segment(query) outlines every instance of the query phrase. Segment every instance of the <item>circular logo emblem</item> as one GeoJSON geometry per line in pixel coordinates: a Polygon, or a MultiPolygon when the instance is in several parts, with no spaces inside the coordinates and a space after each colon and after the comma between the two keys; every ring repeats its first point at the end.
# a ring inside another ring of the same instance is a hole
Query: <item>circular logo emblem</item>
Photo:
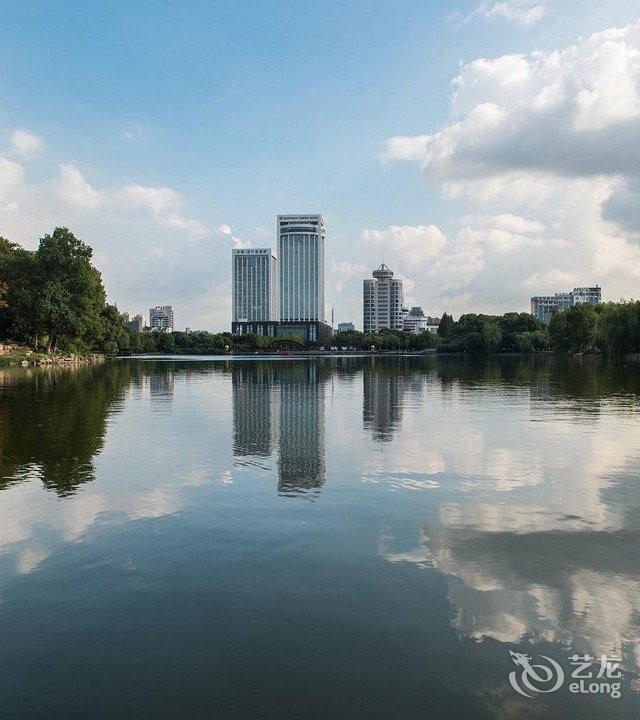
{"type": "Polygon", "coordinates": [[[545,662],[532,663],[532,659],[529,655],[509,651],[512,660],[519,669],[509,673],[509,681],[514,690],[524,697],[531,698],[540,693],[550,693],[556,691],[564,684],[564,673],[560,665],[550,657],[541,655],[537,657],[545,662]]]}

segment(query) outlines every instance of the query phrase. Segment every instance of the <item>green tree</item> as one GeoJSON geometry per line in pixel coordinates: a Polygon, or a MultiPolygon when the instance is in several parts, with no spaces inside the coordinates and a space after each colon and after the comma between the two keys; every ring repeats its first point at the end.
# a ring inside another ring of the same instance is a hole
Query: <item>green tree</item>
{"type": "Polygon", "coordinates": [[[35,254],[3,239],[0,239],[0,276],[6,284],[7,290],[5,298],[6,307],[0,311],[0,332],[4,335],[33,344],[37,347],[39,326],[38,322],[39,304],[37,293],[37,282],[35,260],[35,254]]]}
{"type": "Polygon", "coordinates": [[[578,353],[584,352],[591,348],[596,337],[597,313],[593,305],[584,303],[574,306],[553,316],[549,325],[549,337],[552,346],[556,351],[578,353]]]}
{"type": "Polygon", "coordinates": [[[437,333],[440,337],[444,339],[448,339],[452,336],[454,327],[454,322],[452,316],[444,312],[439,324],[437,333]]]}
{"type": "Polygon", "coordinates": [[[528,313],[521,313],[511,312],[503,315],[498,320],[502,336],[502,350],[509,352],[522,352],[524,348],[531,348],[523,351],[528,352],[533,349],[533,340],[530,334],[541,330],[542,326],[535,316],[528,313]]]}
{"type": "Polygon", "coordinates": [[[640,352],[640,301],[609,303],[597,307],[598,315],[596,327],[596,344],[608,355],[615,355],[627,352],[640,352]]]}
{"type": "Polygon", "coordinates": [[[45,235],[40,241],[39,247],[35,254],[36,295],[38,300],[38,324],[47,338],[47,352],[55,352],[60,341],[68,344],[78,341],[90,346],[100,336],[102,329],[102,311],[105,306],[105,293],[100,274],[91,264],[92,249],[76,237],[66,228],[56,228],[52,235],[45,235]]]}
{"type": "Polygon", "coordinates": [[[96,339],[95,347],[100,350],[109,355],[114,355],[121,351],[128,351],[131,346],[131,341],[130,336],[125,327],[124,321],[122,316],[114,305],[106,304],[100,314],[100,324],[98,337],[96,339]]]}

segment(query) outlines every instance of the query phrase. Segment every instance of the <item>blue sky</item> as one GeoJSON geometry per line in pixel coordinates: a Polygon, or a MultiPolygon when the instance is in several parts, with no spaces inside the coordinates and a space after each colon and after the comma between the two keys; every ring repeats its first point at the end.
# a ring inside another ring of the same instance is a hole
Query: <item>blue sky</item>
{"type": "MultiPolygon", "coordinates": [[[[174,303],[179,325],[221,330],[229,321],[229,256],[232,245],[275,246],[275,217],[278,212],[323,212],[331,241],[332,298],[337,320],[361,320],[361,280],[382,258],[407,279],[407,297],[430,313],[527,309],[529,294],[600,281],[606,297],[631,296],[640,283],[634,274],[620,278],[619,271],[636,259],[637,229],[632,211],[638,179],[622,167],[608,168],[606,188],[598,169],[557,167],[513,154],[498,168],[483,159],[475,184],[461,162],[439,165],[420,149],[407,155],[388,143],[393,137],[413,137],[442,152],[436,133],[454,131],[453,160],[478,144],[451,128],[474,117],[473,107],[498,107],[524,125],[538,109],[533,97],[517,105],[512,98],[548,83],[554,50],[561,50],[566,99],[574,108],[599,62],[611,79],[593,92],[609,93],[629,111],[586,129],[613,137],[620,122],[635,128],[634,84],[638,83],[636,31],[615,40],[626,51],[626,64],[602,58],[611,42],[606,38],[585,44],[588,36],[636,22],[640,12],[633,2],[506,0],[502,2],[232,2],[138,3],[6,2],[0,12],[0,234],[30,245],[57,224],[68,225],[94,247],[111,298],[123,310],[146,313],[154,304],[174,303]],[[528,57],[529,71],[510,65],[510,91],[505,94],[497,71],[473,64],[474,60],[528,57]],[[521,189],[515,206],[508,190],[486,192],[499,177],[521,189]],[[531,176],[553,190],[542,204],[531,176]],[[575,209],[576,198],[592,197],[590,208],[575,209]],[[588,257],[579,269],[570,257],[588,257]],[[536,65],[542,53],[548,69],[536,65]]],[[[562,135],[563,117],[557,112],[558,132],[550,115],[541,124],[552,139],[562,135]]]]}

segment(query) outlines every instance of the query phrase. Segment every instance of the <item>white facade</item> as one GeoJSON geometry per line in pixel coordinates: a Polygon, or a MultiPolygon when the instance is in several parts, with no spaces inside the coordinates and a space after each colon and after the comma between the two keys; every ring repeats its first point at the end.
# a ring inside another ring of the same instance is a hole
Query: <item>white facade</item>
{"type": "Polygon", "coordinates": [[[554,314],[578,304],[601,304],[601,286],[594,287],[585,287],[575,288],[570,292],[562,292],[549,296],[535,296],[531,298],[531,312],[541,323],[545,324],[549,323],[554,314]]]}
{"type": "Polygon", "coordinates": [[[325,279],[326,237],[324,221],[321,215],[279,215],[277,219],[280,319],[284,321],[318,321],[325,322],[325,279]]]}
{"type": "Polygon", "coordinates": [[[572,291],[573,301],[574,304],[583,304],[581,303],[597,304],[601,304],[601,288],[597,286],[595,287],[582,287],[576,288],[572,291]]]}
{"type": "Polygon", "coordinates": [[[278,319],[277,265],[275,256],[270,248],[252,249],[233,249],[232,254],[232,322],[247,321],[265,321],[278,319]]]}
{"type": "Polygon", "coordinates": [[[365,333],[375,332],[382,329],[403,330],[403,308],[404,300],[402,280],[393,278],[394,273],[383,263],[378,269],[373,271],[373,279],[365,279],[363,283],[363,329],[365,333]]]}
{"type": "Polygon", "coordinates": [[[155,308],[151,308],[149,312],[149,325],[152,330],[161,330],[167,332],[172,332],[174,329],[174,314],[172,306],[156,306],[155,308]]]}
{"type": "Polygon", "coordinates": [[[412,307],[410,311],[404,316],[403,323],[403,331],[415,334],[419,334],[426,331],[433,333],[437,333],[440,321],[437,317],[425,316],[421,307],[412,307]]]}

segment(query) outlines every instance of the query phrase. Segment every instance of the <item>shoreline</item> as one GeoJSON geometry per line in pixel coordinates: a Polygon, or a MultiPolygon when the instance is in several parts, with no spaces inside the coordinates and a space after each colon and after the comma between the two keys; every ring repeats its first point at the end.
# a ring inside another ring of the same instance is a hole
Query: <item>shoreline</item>
{"type": "Polygon", "coordinates": [[[509,352],[482,354],[471,354],[463,352],[438,352],[434,350],[420,351],[387,351],[341,350],[334,351],[308,350],[296,350],[283,352],[263,351],[259,350],[246,352],[238,351],[233,351],[214,353],[138,353],[117,355],[114,359],[196,358],[210,357],[225,358],[249,358],[258,357],[268,359],[316,357],[417,357],[440,358],[466,358],[473,360],[500,358],[544,358],[585,360],[589,361],[600,360],[613,360],[640,361],[640,353],[629,353],[613,356],[607,356],[601,353],[594,353],[558,354],[549,350],[526,353],[509,352]]]}
{"type": "Polygon", "coordinates": [[[99,353],[88,353],[84,354],[70,353],[58,353],[51,355],[47,353],[11,343],[1,343],[0,348],[0,367],[26,367],[72,365],[95,365],[103,363],[106,359],[104,355],[99,353]]]}

